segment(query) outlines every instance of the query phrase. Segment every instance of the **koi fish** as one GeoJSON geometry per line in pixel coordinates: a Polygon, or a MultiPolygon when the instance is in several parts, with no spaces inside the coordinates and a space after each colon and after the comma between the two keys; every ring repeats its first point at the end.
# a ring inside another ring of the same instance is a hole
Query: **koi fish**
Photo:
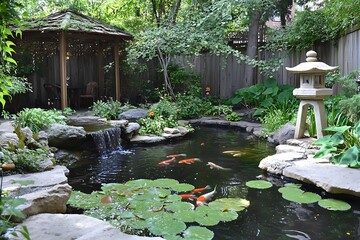
{"type": "Polygon", "coordinates": [[[198,158],[190,158],[188,159],[181,160],[177,163],[182,164],[192,164],[196,162],[197,161],[202,161],[198,158]]]}
{"type": "Polygon", "coordinates": [[[192,200],[196,199],[196,196],[192,194],[179,194],[179,197],[180,195],[182,199],[187,200],[192,200]]]}
{"type": "Polygon", "coordinates": [[[205,204],[213,197],[216,192],[216,185],[214,189],[214,190],[208,193],[204,194],[197,198],[196,202],[196,206],[200,206],[205,204]]]}
{"type": "Polygon", "coordinates": [[[205,191],[206,190],[208,190],[212,188],[208,185],[202,188],[197,188],[192,190],[191,192],[194,193],[201,193],[205,191]]]}
{"type": "Polygon", "coordinates": [[[232,170],[229,168],[225,168],[218,165],[214,163],[210,162],[209,162],[205,165],[210,166],[210,169],[224,170],[225,171],[232,170]]]}
{"type": "Polygon", "coordinates": [[[173,155],[168,155],[165,157],[170,158],[174,158],[184,156],[185,157],[188,155],[184,154],[171,154],[173,155]]]}
{"type": "Polygon", "coordinates": [[[159,162],[159,165],[168,165],[175,162],[175,158],[173,158],[169,160],[166,160],[159,162]]]}
{"type": "Polygon", "coordinates": [[[225,154],[229,154],[235,157],[239,157],[243,155],[244,155],[244,153],[240,151],[231,150],[230,151],[226,151],[222,152],[225,154]]]}

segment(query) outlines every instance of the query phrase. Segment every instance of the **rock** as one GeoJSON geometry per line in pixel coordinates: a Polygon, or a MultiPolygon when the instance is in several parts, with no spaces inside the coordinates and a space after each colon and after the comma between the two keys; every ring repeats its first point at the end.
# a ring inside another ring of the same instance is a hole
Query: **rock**
{"type": "Polygon", "coordinates": [[[165,140],[165,138],[161,136],[151,135],[153,136],[145,136],[137,135],[133,137],[130,141],[132,143],[157,143],[165,140]]]}
{"type": "Polygon", "coordinates": [[[313,164],[301,165],[295,165],[284,169],[283,174],[284,176],[299,180],[308,183],[313,184],[324,189],[326,191],[330,193],[339,194],[347,194],[355,196],[360,197],[360,185],[359,183],[360,169],[353,169],[343,165],[339,165],[327,164],[323,163],[321,164],[311,163],[313,164]]]}
{"type": "Polygon", "coordinates": [[[8,191],[10,196],[19,196],[33,192],[38,190],[42,188],[50,188],[54,186],[59,184],[63,184],[67,183],[67,179],[66,175],[70,171],[66,167],[62,166],[55,166],[54,169],[47,171],[29,174],[19,174],[7,176],[3,177],[3,190],[8,191]]]}
{"type": "Polygon", "coordinates": [[[260,161],[259,165],[258,167],[271,173],[276,174],[282,174],[284,169],[294,164],[293,161],[299,159],[303,159],[305,154],[301,153],[295,153],[291,152],[289,153],[281,153],[269,156],[260,161]]]}
{"type": "Polygon", "coordinates": [[[48,135],[49,146],[51,146],[59,148],[70,149],[79,147],[85,142],[86,136],[86,132],[83,127],[79,127],[57,124],[52,124],[46,131],[48,135]]]}
{"type": "Polygon", "coordinates": [[[26,203],[21,205],[16,208],[23,212],[27,217],[30,216],[42,213],[65,213],[67,208],[66,204],[70,197],[72,190],[71,186],[68,184],[60,184],[54,186],[50,188],[43,188],[40,190],[31,193],[25,194],[20,196],[21,198],[26,199],[26,203]]]}
{"type": "Polygon", "coordinates": [[[268,142],[275,145],[282,144],[287,143],[285,142],[289,139],[293,139],[294,137],[295,130],[295,126],[290,123],[288,123],[283,126],[283,127],[276,131],[270,134],[270,135],[268,138],[268,142]]]}
{"type": "Polygon", "coordinates": [[[125,128],[129,123],[129,121],[127,120],[110,120],[109,125],[110,123],[110,126],[114,127],[118,127],[125,128]]]}
{"type": "Polygon", "coordinates": [[[122,138],[123,138],[128,141],[134,137],[138,132],[139,128],[140,130],[140,125],[137,123],[129,123],[124,129],[123,133],[122,134],[122,138]]]}
{"type": "MultiPolygon", "coordinates": [[[[38,214],[27,219],[21,224],[16,227],[16,230],[21,230],[23,226],[27,226],[32,240],[68,240],[72,239],[83,240],[97,239],[106,240],[113,240],[117,239],[126,240],[160,240],[163,238],[155,237],[145,237],[130,235],[123,233],[119,229],[104,221],[84,215],[76,214],[38,214]]],[[[7,236],[11,239],[26,239],[21,237],[19,238],[12,236],[7,236]]]]}
{"type": "Polygon", "coordinates": [[[131,121],[135,121],[141,118],[146,118],[147,114],[148,111],[145,109],[138,108],[136,109],[129,109],[129,110],[124,112],[120,114],[119,115],[118,119],[123,119],[131,121]]]}
{"type": "Polygon", "coordinates": [[[165,127],[164,129],[164,133],[169,134],[176,134],[180,133],[179,129],[175,128],[171,128],[165,127]]]}
{"type": "Polygon", "coordinates": [[[1,132],[0,135],[0,147],[8,147],[8,143],[10,143],[16,146],[18,145],[19,140],[18,136],[14,133],[8,132],[1,132]]]}
{"type": "Polygon", "coordinates": [[[185,127],[181,126],[179,126],[176,128],[180,131],[179,132],[182,136],[187,134],[188,132],[189,134],[189,129],[185,127]]]}

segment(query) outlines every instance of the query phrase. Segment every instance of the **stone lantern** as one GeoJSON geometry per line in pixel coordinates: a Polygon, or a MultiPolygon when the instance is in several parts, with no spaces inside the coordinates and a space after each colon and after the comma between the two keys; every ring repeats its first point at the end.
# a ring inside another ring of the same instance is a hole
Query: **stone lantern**
{"type": "Polygon", "coordinates": [[[298,139],[304,136],[305,128],[308,107],[311,106],[314,108],[316,125],[317,138],[322,138],[323,134],[322,130],[327,127],[327,118],[324,103],[324,99],[328,96],[332,95],[332,89],[325,88],[325,74],[334,70],[339,67],[333,67],[317,60],[317,53],[311,50],[306,53],[306,61],[292,68],[286,67],[289,72],[300,74],[300,87],[293,90],[293,95],[301,100],[298,112],[294,138],[298,139]]]}

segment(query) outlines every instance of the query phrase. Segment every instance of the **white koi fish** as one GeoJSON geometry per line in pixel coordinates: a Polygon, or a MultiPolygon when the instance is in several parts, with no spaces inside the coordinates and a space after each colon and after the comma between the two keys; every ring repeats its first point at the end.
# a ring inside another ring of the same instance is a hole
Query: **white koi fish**
{"type": "Polygon", "coordinates": [[[204,194],[197,198],[196,202],[196,206],[200,206],[205,204],[213,197],[216,192],[216,185],[214,189],[214,190],[208,193],[204,194]]]}
{"type": "Polygon", "coordinates": [[[210,166],[210,169],[214,169],[226,171],[232,170],[229,168],[225,168],[218,165],[214,163],[210,162],[209,162],[205,165],[210,166]]]}

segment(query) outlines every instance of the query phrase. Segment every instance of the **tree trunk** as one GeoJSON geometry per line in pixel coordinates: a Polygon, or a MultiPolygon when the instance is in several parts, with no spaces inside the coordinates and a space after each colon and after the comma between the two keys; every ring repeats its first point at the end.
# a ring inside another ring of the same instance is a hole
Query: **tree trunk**
{"type": "MultiPolygon", "coordinates": [[[[257,54],[258,40],[258,34],[261,15],[259,11],[255,11],[251,18],[251,23],[249,27],[248,40],[246,52],[246,55],[251,59],[255,59],[257,54]]],[[[247,64],[245,68],[245,86],[249,86],[254,85],[255,81],[254,76],[255,78],[255,75],[254,66],[247,64]]]]}
{"type": "Polygon", "coordinates": [[[174,94],[170,78],[168,72],[168,65],[170,62],[171,58],[170,54],[166,54],[164,55],[161,51],[159,47],[158,49],[158,58],[161,66],[163,70],[164,81],[165,89],[166,89],[168,94],[175,100],[176,100],[175,94],[174,94]]]}

